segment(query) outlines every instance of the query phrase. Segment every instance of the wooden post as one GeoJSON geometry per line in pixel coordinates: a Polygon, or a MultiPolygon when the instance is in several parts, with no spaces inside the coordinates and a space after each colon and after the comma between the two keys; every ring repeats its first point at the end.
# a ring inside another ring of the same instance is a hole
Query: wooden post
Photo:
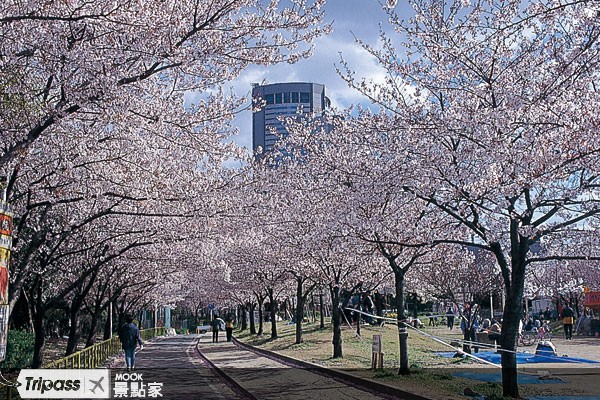
{"type": "Polygon", "coordinates": [[[381,335],[373,335],[372,354],[372,359],[371,368],[374,370],[379,369],[383,369],[383,355],[382,351],[381,335]]]}

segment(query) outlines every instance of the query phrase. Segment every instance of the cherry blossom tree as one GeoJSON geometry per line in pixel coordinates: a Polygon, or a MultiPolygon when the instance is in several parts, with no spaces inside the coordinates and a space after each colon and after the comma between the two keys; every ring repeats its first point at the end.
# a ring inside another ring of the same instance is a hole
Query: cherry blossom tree
{"type": "MultiPolygon", "coordinates": [[[[400,363],[399,373],[406,374],[410,372],[408,360],[408,334],[405,324],[405,283],[409,278],[411,270],[416,269],[418,273],[428,272],[427,266],[435,262],[435,258],[448,257],[448,248],[436,249],[435,237],[459,240],[466,236],[465,230],[457,229],[457,224],[428,203],[403,190],[402,166],[395,168],[397,152],[402,151],[401,143],[385,132],[387,118],[380,119],[365,111],[358,110],[360,115],[354,117],[349,113],[313,123],[288,121],[288,128],[292,133],[283,146],[287,155],[291,153],[298,162],[296,167],[301,170],[302,181],[306,182],[308,173],[323,188],[327,188],[327,201],[336,205],[328,211],[329,217],[336,220],[348,242],[359,240],[365,248],[388,265],[394,277],[394,283],[398,324],[400,363]]],[[[425,279],[413,275],[414,286],[419,286],[418,281],[425,279]]]]}
{"type": "Polygon", "coordinates": [[[598,96],[597,87],[599,54],[597,8],[593,2],[570,2],[533,1],[528,3],[487,1],[468,2],[446,2],[418,0],[411,1],[415,16],[406,22],[390,11],[390,22],[398,35],[382,35],[379,47],[362,44],[388,73],[383,83],[363,80],[342,65],[342,73],[348,82],[379,104],[389,117],[388,133],[404,143],[405,152],[397,153],[406,171],[403,190],[436,207],[472,232],[475,241],[438,240],[477,247],[493,254],[500,268],[506,293],[502,339],[503,393],[518,398],[515,346],[522,309],[526,271],[543,262],[559,259],[597,260],[597,250],[572,245],[577,241],[577,231],[585,230],[591,241],[597,242],[597,231],[590,229],[599,212],[597,191],[598,183],[598,96]],[[531,245],[559,239],[563,243],[542,254],[531,252],[531,245]]]}
{"type": "MultiPolygon", "coordinates": [[[[343,356],[341,329],[344,303],[342,297],[342,291],[349,288],[366,287],[375,287],[385,276],[380,262],[375,261],[365,244],[352,235],[348,225],[348,208],[344,207],[343,199],[347,197],[346,186],[338,184],[337,177],[330,168],[322,168],[322,164],[310,162],[302,140],[305,136],[296,134],[290,120],[288,126],[291,132],[290,141],[280,143],[281,151],[272,153],[262,161],[268,166],[261,180],[268,188],[264,190],[280,210],[275,214],[280,217],[276,224],[276,231],[279,236],[278,242],[284,245],[290,261],[290,271],[296,280],[298,311],[311,288],[304,290],[302,285],[309,280],[314,284],[327,285],[332,303],[333,352],[334,358],[343,356]]],[[[301,129],[314,132],[311,128],[305,128],[301,122],[301,129]]],[[[297,312],[297,319],[301,317],[301,312],[297,312]]],[[[297,340],[302,334],[298,330],[297,340]]],[[[321,123],[317,120],[316,127],[321,123]]]]}
{"type": "Polygon", "coordinates": [[[296,175],[286,173],[284,168],[273,168],[268,160],[266,164],[260,161],[253,164],[251,169],[254,179],[253,187],[255,199],[254,203],[259,206],[254,211],[252,220],[259,225],[264,237],[261,244],[256,244],[256,248],[260,248],[266,256],[270,255],[274,262],[281,266],[283,275],[287,278],[285,282],[292,280],[295,285],[295,311],[296,343],[300,344],[302,340],[302,330],[306,300],[318,283],[315,279],[315,267],[306,251],[305,240],[312,235],[312,228],[302,216],[304,210],[302,201],[294,191],[293,181],[296,175]]]}
{"type": "Polygon", "coordinates": [[[432,296],[442,300],[447,300],[457,304],[462,301],[472,302],[481,304],[488,299],[490,295],[498,294],[502,287],[502,279],[498,265],[492,254],[482,251],[478,248],[465,248],[458,252],[454,246],[441,246],[443,257],[436,258],[431,264],[423,265],[420,272],[420,276],[426,289],[432,296]]]}
{"type": "MultiPolygon", "coordinates": [[[[3,40],[0,80],[3,118],[0,123],[0,168],[8,180],[7,193],[17,212],[11,298],[13,306],[23,289],[52,297],[36,279],[45,275],[51,276],[55,258],[68,256],[72,265],[99,264],[93,260],[77,262],[75,254],[83,255],[86,246],[93,258],[99,257],[109,236],[96,235],[78,250],[73,240],[96,231],[97,225],[110,224],[131,228],[130,244],[120,235],[124,249],[143,243],[167,254],[169,245],[186,240],[192,246],[208,229],[207,220],[228,207],[213,195],[227,180],[220,172],[221,162],[240,152],[223,141],[233,130],[228,123],[244,101],[227,94],[221,85],[235,77],[248,65],[293,62],[310,54],[310,41],[329,29],[322,24],[322,1],[294,0],[281,7],[278,2],[227,0],[215,2],[143,2],[97,0],[90,2],[4,2],[0,8],[0,30],[3,40]]],[[[80,306],[98,275],[84,283],[74,267],[72,275],[77,277],[72,299],[80,306]]],[[[56,284],[58,295],[70,288],[56,284]]],[[[194,265],[186,261],[181,268],[194,265]]]]}
{"type": "Polygon", "coordinates": [[[292,0],[285,8],[276,1],[262,2],[254,0],[182,1],[178,3],[94,0],[90,2],[34,2],[5,1],[0,8],[0,31],[3,38],[2,70],[7,71],[0,84],[12,104],[11,117],[2,120],[0,165],[7,171],[19,165],[20,157],[29,151],[31,145],[44,135],[53,134],[54,128],[94,120],[97,131],[119,125],[129,129],[145,124],[154,124],[154,129],[174,135],[190,134],[189,140],[202,142],[209,149],[219,141],[200,130],[191,135],[201,121],[231,115],[235,109],[222,92],[205,96],[188,111],[182,109],[185,93],[192,91],[205,92],[236,77],[245,67],[253,63],[266,65],[279,62],[293,62],[309,54],[311,40],[329,29],[321,25],[323,1],[292,0]]]}

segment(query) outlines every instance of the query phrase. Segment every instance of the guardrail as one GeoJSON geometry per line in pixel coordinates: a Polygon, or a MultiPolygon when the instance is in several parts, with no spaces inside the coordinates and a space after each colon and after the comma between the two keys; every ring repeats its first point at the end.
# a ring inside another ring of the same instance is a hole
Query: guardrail
{"type": "MultiPolygon", "coordinates": [[[[122,347],[118,336],[114,336],[113,338],[100,342],[70,355],[44,365],[43,368],[48,369],[72,369],[93,368],[100,367],[110,357],[115,355],[121,351],[122,347]]],[[[143,341],[166,334],[166,330],[163,326],[162,328],[155,328],[145,329],[140,331],[141,335],[143,341]]],[[[17,395],[17,391],[15,387],[9,386],[5,386],[6,393],[1,393],[0,397],[4,397],[7,400],[13,400],[17,395]]]]}
{"type": "MultiPolygon", "coordinates": [[[[118,336],[115,336],[110,339],[100,342],[69,355],[58,360],[53,361],[44,365],[43,368],[48,369],[91,369],[99,367],[108,359],[121,351],[122,347],[118,336]]],[[[164,335],[166,331],[165,328],[152,328],[140,330],[142,340],[145,341],[157,336],[164,335]]]]}

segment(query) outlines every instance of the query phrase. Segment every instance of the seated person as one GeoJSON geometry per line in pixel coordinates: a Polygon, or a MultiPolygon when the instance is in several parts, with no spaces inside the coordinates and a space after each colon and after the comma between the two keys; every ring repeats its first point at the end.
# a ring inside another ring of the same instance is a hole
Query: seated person
{"type": "Polygon", "coordinates": [[[491,322],[489,318],[485,318],[482,323],[482,330],[488,330],[490,328],[491,324],[491,322]]]}
{"type": "Polygon", "coordinates": [[[488,330],[488,338],[491,340],[497,341],[500,339],[501,333],[501,327],[497,320],[494,319],[489,329],[488,330]]]}
{"type": "Polygon", "coordinates": [[[546,336],[550,336],[551,329],[548,323],[544,323],[538,330],[539,338],[541,339],[545,339],[546,336]]]}

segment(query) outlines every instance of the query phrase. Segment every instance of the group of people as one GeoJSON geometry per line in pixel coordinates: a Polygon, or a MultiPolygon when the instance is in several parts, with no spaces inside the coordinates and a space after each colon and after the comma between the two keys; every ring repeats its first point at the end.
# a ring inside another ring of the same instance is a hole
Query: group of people
{"type": "MultiPolygon", "coordinates": [[[[212,343],[218,343],[219,336],[219,332],[221,328],[221,320],[216,314],[210,324],[212,331],[212,343]]],[[[226,341],[230,343],[232,339],[232,335],[234,327],[234,320],[230,313],[228,314],[225,320],[226,341]]]]}
{"type": "MultiPolygon", "coordinates": [[[[570,304],[565,304],[560,314],[547,309],[539,315],[544,319],[534,318],[532,317],[522,322],[521,330],[538,333],[542,338],[546,332],[550,332],[551,329],[548,323],[552,320],[552,316],[556,313],[559,317],[563,324],[564,333],[566,340],[572,340],[573,332],[573,326],[575,322],[575,313],[570,304]]],[[[501,323],[494,319],[482,319],[480,315],[474,314],[472,316],[473,310],[467,302],[459,314],[461,329],[465,334],[466,328],[474,332],[481,331],[491,332],[494,337],[499,336],[501,323]]],[[[457,315],[455,310],[451,305],[447,310],[445,315],[447,328],[452,330],[454,326],[457,315]]],[[[436,325],[437,320],[437,316],[429,316],[430,325],[436,325]]]]}
{"type": "MultiPolygon", "coordinates": [[[[502,322],[495,319],[482,318],[479,314],[479,305],[466,303],[457,313],[454,306],[449,306],[445,314],[447,328],[453,330],[456,320],[460,320],[460,327],[463,334],[463,338],[468,342],[477,342],[477,334],[481,332],[487,333],[489,339],[497,342],[500,338],[502,330],[502,322]]],[[[531,318],[526,321],[521,321],[519,329],[519,333],[523,330],[536,332],[542,339],[551,329],[547,320],[540,321],[536,319],[531,318]]],[[[574,312],[570,306],[565,306],[560,316],[563,322],[565,331],[565,336],[569,341],[572,337],[572,330],[574,318],[574,312]]],[[[430,314],[430,324],[435,325],[435,321],[430,314]]]]}
{"type": "MultiPolygon", "coordinates": [[[[119,329],[118,335],[124,351],[127,371],[132,371],[135,367],[135,357],[138,346],[140,351],[144,348],[140,330],[134,322],[134,320],[132,316],[128,314],[124,316],[124,322],[119,329]]],[[[226,318],[225,323],[226,338],[227,342],[231,342],[235,322],[233,317],[229,314],[226,318]]],[[[212,329],[212,342],[217,344],[221,322],[216,314],[210,324],[212,329]]]]}
{"type": "Polygon", "coordinates": [[[356,324],[362,319],[365,323],[370,324],[374,324],[378,322],[377,319],[372,317],[376,312],[375,310],[376,306],[370,291],[362,293],[357,292],[353,294],[350,300],[351,307],[358,312],[351,312],[352,323],[356,324]],[[357,311],[363,311],[361,313],[357,311]]]}

